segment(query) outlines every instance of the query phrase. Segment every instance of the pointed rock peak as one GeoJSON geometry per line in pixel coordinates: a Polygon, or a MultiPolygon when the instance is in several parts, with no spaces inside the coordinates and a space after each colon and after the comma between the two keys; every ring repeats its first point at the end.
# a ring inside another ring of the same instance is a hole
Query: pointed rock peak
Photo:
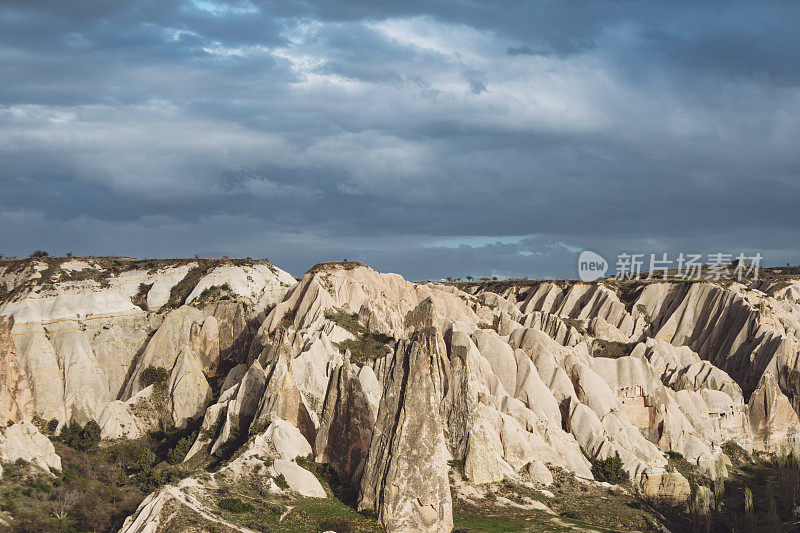
{"type": "Polygon", "coordinates": [[[404,324],[407,330],[420,331],[429,328],[435,327],[436,323],[436,311],[435,304],[430,296],[421,302],[412,310],[407,314],[404,320],[404,324]]]}
{"type": "MultiPolygon", "coordinates": [[[[416,341],[409,344],[404,343],[396,353],[387,371],[390,375],[389,385],[380,402],[378,418],[373,432],[366,467],[362,478],[359,508],[375,510],[387,531],[449,531],[452,527],[452,502],[449,485],[447,460],[449,456],[444,435],[444,430],[438,411],[439,399],[431,369],[437,356],[425,349],[425,343],[416,341]]],[[[419,334],[421,338],[430,337],[427,330],[419,334]]]]}
{"type": "Polygon", "coordinates": [[[759,444],[763,446],[769,451],[774,451],[781,446],[781,439],[788,434],[800,431],[800,421],[789,400],[781,390],[775,377],[770,373],[765,373],[761,379],[759,385],[750,398],[747,409],[751,425],[757,438],[761,440],[759,444]]]}

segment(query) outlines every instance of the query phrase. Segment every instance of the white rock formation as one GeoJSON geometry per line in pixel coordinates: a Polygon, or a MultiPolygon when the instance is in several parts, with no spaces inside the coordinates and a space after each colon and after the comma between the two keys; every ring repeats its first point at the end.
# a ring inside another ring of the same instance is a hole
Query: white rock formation
{"type": "Polygon", "coordinates": [[[48,438],[41,434],[35,426],[27,421],[20,421],[0,431],[0,460],[11,463],[21,460],[36,466],[49,474],[51,469],[61,470],[61,459],[55,452],[54,446],[48,438]]]}
{"type": "Polygon", "coordinates": [[[131,436],[149,425],[146,421],[132,422],[132,413],[117,402],[129,402],[146,386],[138,379],[149,366],[164,368],[170,373],[166,403],[173,423],[181,425],[190,417],[202,416],[212,395],[206,376],[213,376],[224,360],[246,361],[251,336],[249,322],[262,316],[264,309],[280,300],[295,280],[289,274],[263,261],[234,262],[225,260],[138,260],[101,258],[71,259],[49,259],[0,261],[0,284],[8,293],[0,299],[0,317],[6,317],[0,330],[0,376],[0,409],[7,408],[10,422],[35,414],[45,420],[103,421],[107,436],[131,436]],[[210,301],[200,297],[207,289],[227,283],[236,301],[210,301]],[[16,388],[12,394],[18,405],[11,405],[2,387],[16,388]],[[4,331],[7,324],[12,324],[10,341],[4,331]],[[186,305],[173,309],[183,303],[199,303],[194,307],[186,305]],[[111,419],[118,414],[123,418],[116,423],[111,419]]]}
{"type": "Polygon", "coordinates": [[[460,468],[471,487],[515,477],[548,486],[554,466],[591,480],[591,461],[618,454],[638,493],[684,501],[690,492],[687,479],[667,469],[666,451],[678,452],[712,477],[724,456],[721,445],[733,440],[745,448],[773,452],[800,449],[800,281],[773,290],[771,284],[648,283],[621,290],[612,283],[544,282],[475,285],[467,292],[450,285],[412,283],[353,262],[318,264],[299,281],[266,263],[211,263],[201,260],[115,270],[97,258],[66,261],[26,261],[0,266],[0,283],[11,296],[0,301],[0,314],[14,318],[0,321],[0,412],[10,423],[37,415],[47,420],[99,421],[104,438],[133,438],[162,427],[203,417],[202,427],[186,461],[198,461],[228,445],[246,448],[208,480],[197,479],[153,494],[126,523],[126,531],[166,530],[173,503],[205,517],[208,491],[251,475],[273,487],[276,476],[284,475],[294,496],[325,497],[315,476],[296,464],[299,456],[326,463],[358,493],[359,508],[374,510],[388,531],[449,531],[453,524],[449,469],[460,468]],[[141,378],[151,367],[165,369],[164,383],[149,384],[141,378]],[[623,356],[606,359],[599,347],[616,345],[623,356]]]}

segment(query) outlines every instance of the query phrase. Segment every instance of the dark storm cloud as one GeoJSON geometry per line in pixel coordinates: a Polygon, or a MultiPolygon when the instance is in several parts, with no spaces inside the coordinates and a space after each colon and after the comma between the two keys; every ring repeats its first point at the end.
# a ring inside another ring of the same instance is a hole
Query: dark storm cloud
{"type": "Polygon", "coordinates": [[[8,0],[0,8],[0,226],[0,253],[22,255],[46,246],[53,252],[175,256],[192,254],[267,257],[297,274],[318,260],[348,257],[419,280],[450,275],[573,276],[577,251],[586,247],[611,256],[622,251],[761,251],[772,263],[798,262],[800,161],[796,147],[800,114],[798,7],[793,3],[520,2],[222,1],[45,2],[8,0]]]}

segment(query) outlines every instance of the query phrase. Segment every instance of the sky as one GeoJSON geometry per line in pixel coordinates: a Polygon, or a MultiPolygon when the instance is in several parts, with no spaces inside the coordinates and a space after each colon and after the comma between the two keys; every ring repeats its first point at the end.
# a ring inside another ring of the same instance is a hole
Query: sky
{"type": "Polygon", "coordinates": [[[0,16],[0,254],[23,257],[40,248],[54,255],[119,255],[143,257],[263,257],[298,276],[320,260],[356,259],[417,281],[448,276],[576,277],[578,252],[588,248],[614,262],[618,253],[761,253],[766,264],[800,263],[800,36],[798,2],[614,1],[369,1],[63,0],[2,0],[0,16]]]}

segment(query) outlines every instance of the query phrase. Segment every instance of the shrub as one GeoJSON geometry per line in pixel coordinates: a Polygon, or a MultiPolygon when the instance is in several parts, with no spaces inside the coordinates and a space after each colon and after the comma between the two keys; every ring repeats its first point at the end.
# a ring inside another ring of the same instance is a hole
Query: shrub
{"type": "Polygon", "coordinates": [[[49,435],[55,435],[57,429],[59,424],[58,420],[54,418],[55,419],[52,419],[47,423],[46,430],[49,435]]]}
{"type": "Polygon", "coordinates": [[[196,432],[180,439],[173,448],[168,451],[168,461],[172,464],[177,464],[182,462],[191,448],[197,434],[196,432]]]}
{"type": "Polygon", "coordinates": [[[737,443],[731,440],[726,442],[722,445],[723,452],[730,458],[734,461],[744,462],[748,462],[752,460],[750,454],[737,443]]]}
{"type": "Polygon", "coordinates": [[[629,478],[628,472],[624,470],[621,458],[617,452],[616,454],[605,459],[589,459],[592,465],[591,470],[592,474],[597,481],[607,482],[614,484],[619,484],[627,482],[629,478]]]}
{"type": "Polygon", "coordinates": [[[683,455],[679,452],[671,450],[667,450],[666,454],[669,459],[679,460],[684,459],[683,455]]]}
{"type": "Polygon", "coordinates": [[[288,489],[289,485],[285,478],[283,474],[279,474],[275,479],[275,482],[278,487],[284,490],[288,489]]]}
{"type": "Polygon", "coordinates": [[[66,445],[78,450],[86,451],[95,447],[100,441],[101,429],[97,423],[92,420],[82,427],[74,420],[64,426],[59,436],[60,440],[66,445]]]}
{"type": "Polygon", "coordinates": [[[211,456],[214,461],[220,463],[231,458],[239,447],[241,443],[237,436],[232,436],[219,447],[211,456]]]}
{"type": "Polygon", "coordinates": [[[360,514],[366,518],[376,520],[378,519],[378,516],[376,512],[372,509],[364,509],[360,511],[358,511],[359,513],[360,514]]]}
{"type": "Polygon", "coordinates": [[[757,518],[754,506],[753,497],[752,492],[749,487],[745,487],[744,492],[744,512],[745,516],[744,520],[745,526],[745,530],[749,532],[752,531],[757,531],[757,518]]]}
{"type": "Polygon", "coordinates": [[[285,313],[280,322],[280,326],[287,329],[293,326],[296,315],[296,310],[292,309],[285,312],[285,313]]]}
{"type": "Polygon", "coordinates": [[[153,492],[163,485],[168,481],[166,473],[163,471],[157,470],[152,467],[147,467],[139,472],[136,476],[136,478],[141,487],[144,492],[153,492]]]}
{"type": "Polygon", "coordinates": [[[237,498],[222,498],[218,503],[219,508],[226,511],[239,514],[249,512],[253,509],[252,505],[237,498]]]}
{"type": "Polygon", "coordinates": [[[595,357],[618,358],[630,355],[637,343],[625,343],[600,339],[595,339],[595,340],[592,346],[592,355],[595,357]]]}
{"type": "Polygon", "coordinates": [[[786,456],[778,459],[777,465],[781,473],[778,479],[777,495],[778,497],[778,510],[781,516],[788,520],[792,517],[794,509],[798,500],[798,494],[800,491],[800,463],[793,453],[790,453],[786,456]]]}
{"type": "Polygon", "coordinates": [[[169,372],[166,368],[156,367],[151,365],[144,370],[140,376],[139,380],[141,387],[146,387],[155,384],[165,383],[169,376],[169,372]]]}
{"type": "Polygon", "coordinates": [[[265,431],[269,426],[271,422],[267,420],[256,420],[252,422],[252,423],[249,429],[249,435],[252,436],[257,435],[265,431]]]}
{"type": "Polygon", "coordinates": [[[42,258],[49,257],[49,253],[43,250],[37,250],[33,252],[30,255],[31,258],[42,258]]]}
{"type": "Polygon", "coordinates": [[[156,460],[156,456],[154,452],[147,448],[142,448],[136,460],[135,467],[140,471],[148,469],[152,467],[156,460]]]}
{"type": "Polygon", "coordinates": [[[139,284],[137,293],[131,299],[133,304],[139,307],[144,310],[148,310],[147,303],[147,298],[150,290],[154,284],[152,283],[148,284],[143,282],[139,284]]]}
{"type": "Polygon", "coordinates": [[[351,333],[358,335],[365,333],[365,328],[359,323],[357,314],[353,313],[351,314],[341,310],[337,311],[330,311],[326,312],[325,317],[351,333]]]}

